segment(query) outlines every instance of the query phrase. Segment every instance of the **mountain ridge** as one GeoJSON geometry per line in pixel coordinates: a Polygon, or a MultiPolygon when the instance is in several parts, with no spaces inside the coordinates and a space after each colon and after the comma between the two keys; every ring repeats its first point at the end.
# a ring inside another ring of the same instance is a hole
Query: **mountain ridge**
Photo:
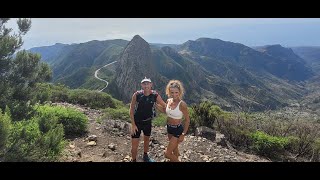
{"type": "Polygon", "coordinates": [[[124,40],[96,41],[92,41],[88,42],[92,47],[86,43],[72,46],[82,46],[86,48],[75,47],[77,56],[73,56],[59,55],[66,57],[54,64],[55,82],[61,82],[74,88],[81,87],[91,89],[96,88],[98,83],[86,72],[92,72],[109,62],[122,59],[122,64],[115,66],[116,70],[113,72],[106,70],[113,79],[105,91],[125,102],[129,102],[134,91],[140,89],[139,81],[146,76],[150,76],[154,82],[154,87],[164,95],[164,88],[167,82],[171,79],[179,79],[185,84],[187,93],[185,99],[189,103],[197,103],[204,100],[209,100],[223,107],[234,107],[234,108],[248,104],[256,110],[262,110],[270,107],[275,108],[285,106],[292,101],[295,101],[301,98],[305,92],[303,85],[301,83],[312,76],[310,69],[298,55],[280,45],[273,46],[277,51],[270,50],[262,52],[239,43],[235,43],[221,40],[220,39],[200,38],[194,41],[190,40],[180,45],[156,45],[147,43],[141,36],[137,35],[129,42],[124,40]],[[130,45],[131,41],[138,42],[145,45],[134,47],[134,43],[130,45]],[[294,72],[297,69],[302,72],[302,76],[297,76],[294,72]],[[78,80],[77,76],[83,76],[82,81],[78,80]],[[134,49],[128,51],[128,46],[134,49]],[[88,53],[94,48],[94,53],[88,53]],[[84,71],[80,68],[88,68],[84,71]],[[71,81],[78,82],[73,84],[71,81]]]}

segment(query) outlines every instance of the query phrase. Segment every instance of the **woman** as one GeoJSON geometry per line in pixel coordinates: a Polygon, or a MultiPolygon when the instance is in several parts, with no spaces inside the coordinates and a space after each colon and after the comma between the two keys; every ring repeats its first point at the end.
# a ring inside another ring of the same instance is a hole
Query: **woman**
{"type": "Polygon", "coordinates": [[[166,105],[165,111],[168,117],[167,120],[167,127],[169,142],[165,155],[166,158],[170,159],[171,162],[179,162],[178,156],[179,156],[178,144],[183,141],[186,134],[187,133],[190,122],[190,120],[187,105],[182,99],[182,98],[184,94],[184,89],[181,82],[178,80],[170,80],[166,87],[166,93],[169,98],[167,101],[167,107],[166,105]],[[182,121],[183,115],[185,118],[184,125],[182,125],[182,121]]]}

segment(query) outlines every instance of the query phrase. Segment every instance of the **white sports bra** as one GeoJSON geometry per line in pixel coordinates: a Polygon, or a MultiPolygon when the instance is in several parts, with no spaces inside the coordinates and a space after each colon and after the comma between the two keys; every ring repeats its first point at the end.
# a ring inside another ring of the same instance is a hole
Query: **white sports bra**
{"type": "Polygon", "coordinates": [[[182,101],[182,100],[179,102],[175,109],[171,109],[169,106],[169,102],[171,101],[172,103],[173,99],[169,99],[168,102],[167,106],[166,107],[166,112],[167,116],[172,118],[175,119],[182,119],[183,115],[182,111],[180,111],[179,106],[182,101]]]}

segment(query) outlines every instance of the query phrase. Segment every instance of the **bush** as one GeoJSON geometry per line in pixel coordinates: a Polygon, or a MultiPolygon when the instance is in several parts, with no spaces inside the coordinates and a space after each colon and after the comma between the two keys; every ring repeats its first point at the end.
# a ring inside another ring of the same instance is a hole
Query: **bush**
{"type": "Polygon", "coordinates": [[[320,138],[317,138],[312,146],[313,150],[313,155],[312,153],[311,161],[320,162],[320,138]]]}
{"type": "Polygon", "coordinates": [[[253,133],[249,136],[252,138],[252,149],[258,153],[259,154],[264,155],[271,158],[276,158],[278,157],[285,152],[285,148],[288,144],[288,138],[283,137],[279,137],[271,136],[265,133],[260,131],[257,131],[253,133]]]}
{"type": "Polygon", "coordinates": [[[105,117],[112,118],[110,119],[115,119],[124,120],[128,122],[131,122],[130,118],[129,109],[126,107],[120,107],[116,109],[112,108],[107,108],[103,111],[105,111],[105,117]]]}
{"type": "Polygon", "coordinates": [[[201,103],[199,104],[201,105],[193,105],[192,108],[194,113],[191,114],[193,115],[192,118],[196,123],[197,126],[204,126],[212,128],[213,126],[213,124],[217,118],[217,115],[214,110],[217,107],[213,107],[212,103],[206,101],[201,103]]]}
{"type": "Polygon", "coordinates": [[[108,108],[106,107],[114,108],[116,107],[116,103],[114,102],[112,97],[108,94],[101,92],[93,91],[82,89],[75,89],[77,90],[72,90],[69,95],[68,99],[70,103],[79,104],[91,107],[96,109],[99,108],[108,108]]]}
{"type": "Polygon", "coordinates": [[[250,134],[252,131],[252,129],[245,125],[246,123],[241,124],[237,124],[237,120],[235,119],[226,119],[222,121],[220,121],[220,128],[219,130],[224,134],[228,141],[229,141],[234,145],[237,147],[242,147],[246,148],[250,147],[251,143],[250,134]]]}
{"type": "Polygon", "coordinates": [[[29,119],[34,116],[34,112],[33,109],[34,105],[32,105],[31,101],[24,101],[12,100],[10,106],[9,104],[10,109],[11,113],[10,111],[12,121],[19,121],[27,119],[29,119]]]}
{"type": "Polygon", "coordinates": [[[291,125],[290,126],[290,131],[288,134],[291,136],[290,141],[289,148],[290,152],[294,153],[296,157],[304,157],[309,158],[312,156],[313,152],[313,146],[315,142],[315,141],[319,136],[319,128],[320,130],[319,124],[312,122],[303,120],[299,120],[297,121],[293,121],[291,125]]]}
{"type": "Polygon", "coordinates": [[[62,124],[57,124],[57,126],[56,127],[51,129],[42,136],[39,144],[43,152],[44,157],[46,157],[45,161],[52,161],[57,160],[57,159],[61,153],[65,146],[66,142],[64,139],[64,128],[62,124]]]}
{"type": "Polygon", "coordinates": [[[63,128],[61,124],[56,126],[51,129],[46,133],[42,133],[39,128],[39,121],[38,117],[37,117],[30,120],[17,122],[13,126],[13,127],[9,137],[8,149],[3,157],[5,161],[23,162],[28,161],[55,161],[59,156],[62,151],[65,144],[64,137],[63,128]]]}
{"type": "Polygon", "coordinates": [[[41,150],[38,145],[39,140],[41,135],[38,124],[35,120],[31,121],[27,121],[23,121],[15,122],[13,126],[12,130],[10,134],[9,141],[8,150],[5,154],[4,159],[6,161],[20,162],[29,161],[35,161],[39,160],[40,157],[42,157],[41,150]]]}
{"type": "Polygon", "coordinates": [[[36,118],[38,118],[38,120],[39,128],[41,132],[46,133],[50,131],[50,130],[55,128],[58,124],[58,117],[53,114],[42,114],[36,118]]]}
{"type": "Polygon", "coordinates": [[[226,113],[219,107],[215,105],[214,105],[210,102],[207,101],[203,102],[198,105],[192,105],[190,111],[189,109],[190,119],[190,132],[194,132],[196,128],[196,127],[203,126],[204,126],[215,129],[214,128],[214,124],[217,119],[222,118],[224,117],[226,113]]]}
{"type": "Polygon", "coordinates": [[[1,152],[5,149],[7,142],[10,131],[11,125],[11,119],[10,114],[6,113],[2,114],[1,108],[0,110],[0,154],[1,156],[1,152]]]}
{"type": "Polygon", "coordinates": [[[154,118],[152,122],[153,125],[156,126],[165,126],[167,122],[167,116],[165,114],[159,113],[158,113],[157,117],[154,118]]]}
{"type": "Polygon", "coordinates": [[[106,93],[89,90],[83,89],[76,89],[72,90],[65,86],[60,84],[56,85],[50,84],[38,84],[36,89],[40,92],[35,93],[35,99],[41,103],[50,100],[53,102],[66,102],[76,104],[84,105],[94,109],[101,108],[105,108],[109,107],[114,108],[123,106],[122,102],[113,98],[108,94],[106,93]]]}
{"type": "MultiPolygon", "coordinates": [[[[88,120],[86,116],[83,113],[76,110],[72,108],[67,108],[60,106],[53,106],[45,105],[43,106],[39,106],[36,108],[38,113],[42,117],[54,116],[57,118],[57,122],[63,124],[64,130],[66,137],[71,137],[75,136],[82,135],[87,132],[88,120]]],[[[40,123],[45,127],[47,126],[46,123],[40,123]]],[[[56,120],[51,120],[54,121],[56,120]]]]}
{"type": "Polygon", "coordinates": [[[193,133],[195,132],[196,128],[197,127],[198,127],[196,120],[198,118],[195,118],[196,116],[194,111],[192,107],[188,107],[189,111],[190,122],[188,132],[193,133]]]}
{"type": "Polygon", "coordinates": [[[66,86],[59,84],[57,85],[51,85],[52,91],[51,89],[52,93],[51,100],[53,102],[69,102],[69,94],[70,88],[69,90],[66,86]]]}
{"type": "Polygon", "coordinates": [[[51,100],[52,94],[52,88],[50,84],[46,83],[37,83],[34,91],[34,96],[35,100],[42,104],[43,103],[47,101],[51,100]]]}
{"type": "Polygon", "coordinates": [[[299,145],[301,140],[297,137],[293,136],[289,136],[288,138],[287,136],[288,142],[288,143],[286,147],[286,151],[287,150],[290,152],[294,153],[298,153],[299,145]]]}

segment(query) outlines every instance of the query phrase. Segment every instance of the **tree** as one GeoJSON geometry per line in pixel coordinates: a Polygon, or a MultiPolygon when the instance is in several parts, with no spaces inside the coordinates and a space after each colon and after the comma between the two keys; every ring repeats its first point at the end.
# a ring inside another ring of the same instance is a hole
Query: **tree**
{"type": "Polygon", "coordinates": [[[31,29],[31,19],[18,19],[17,23],[19,30],[18,34],[14,33],[12,35],[12,28],[8,28],[4,25],[10,20],[7,18],[0,18],[0,95],[0,109],[4,110],[7,104],[11,111],[12,120],[20,120],[29,116],[32,108],[32,105],[36,103],[36,99],[33,98],[35,85],[39,82],[45,82],[51,80],[52,72],[48,65],[40,61],[41,57],[39,54],[33,54],[24,50],[17,52],[23,44],[22,37],[24,35],[31,29]]]}

